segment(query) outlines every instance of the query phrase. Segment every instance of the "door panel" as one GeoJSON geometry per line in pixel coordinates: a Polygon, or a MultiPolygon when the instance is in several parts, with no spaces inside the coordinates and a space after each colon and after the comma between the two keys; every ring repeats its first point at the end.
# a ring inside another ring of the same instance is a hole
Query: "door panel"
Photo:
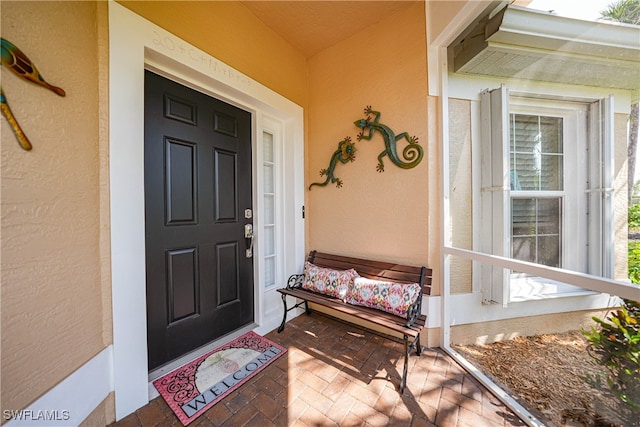
{"type": "Polygon", "coordinates": [[[179,141],[168,139],[166,141],[165,169],[166,185],[166,211],[167,225],[183,224],[188,223],[196,224],[197,199],[196,188],[197,165],[196,152],[196,144],[192,142],[179,141]]]}
{"type": "Polygon", "coordinates": [[[239,213],[252,208],[251,114],[150,72],[145,71],[145,196],[147,307],[149,368],[154,369],[253,321],[253,260],[245,256],[249,241],[244,236],[244,226],[252,221],[239,213]]]}
{"type": "Polygon", "coordinates": [[[237,180],[236,167],[236,157],[235,153],[215,149],[214,154],[214,169],[215,173],[214,180],[215,195],[214,193],[215,217],[215,222],[233,222],[237,221],[237,198],[236,189],[234,184],[237,180]],[[226,192],[221,190],[226,188],[226,192]]]}
{"type": "Polygon", "coordinates": [[[217,271],[219,272],[218,283],[220,282],[218,300],[218,307],[240,300],[238,267],[239,265],[239,251],[236,242],[225,243],[218,244],[216,248],[216,257],[217,271]]]}
{"type": "Polygon", "coordinates": [[[196,248],[189,248],[180,250],[171,250],[167,251],[167,283],[169,311],[168,322],[170,324],[189,316],[197,314],[198,305],[197,296],[198,292],[197,285],[197,253],[196,248]]]}

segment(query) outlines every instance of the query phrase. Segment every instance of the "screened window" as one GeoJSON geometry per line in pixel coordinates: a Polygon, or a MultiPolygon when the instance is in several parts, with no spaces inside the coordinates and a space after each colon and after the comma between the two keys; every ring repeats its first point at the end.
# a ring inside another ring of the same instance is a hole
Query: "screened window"
{"type": "Polygon", "coordinates": [[[562,221],[561,198],[546,198],[542,197],[534,198],[518,198],[514,196],[511,201],[512,224],[511,243],[511,254],[512,258],[554,267],[562,267],[562,240],[561,225],[562,221]]]}
{"type": "MultiPolygon", "coordinates": [[[[510,95],[506,86],[482,92],[480,109],[482,130],[480,211],[481,215],[479,251],[539,264],[608,277],[612,277],[613,247],[612,198],[610,194],[613,179],[611,126],[612,122],[612,98],[595,101],[548,99],[524,94],[510,95]]],[[[555,283],[492,266],[481,266],[481,287],[484,302],[501,304],[541,297],[540,292],[575,292],[577,288],[555,283]]]]}
{"type": "Polygon", "coordinates": [[[519,114],[510,114],[510,143],[509,154],[510,164],[511,258],[557,267],[562,267],[562,235],[561,231],[563,191],[564,187],[563,118],[539,115],[519,114]]]}
{"type": "Polygon", "coordinates": [[[548,117],[536,115],[510,114],[510,146],[511,190],[520,191],[525,190],[540,191],[563,190],[563,119],[559,117],[548,117]]]}

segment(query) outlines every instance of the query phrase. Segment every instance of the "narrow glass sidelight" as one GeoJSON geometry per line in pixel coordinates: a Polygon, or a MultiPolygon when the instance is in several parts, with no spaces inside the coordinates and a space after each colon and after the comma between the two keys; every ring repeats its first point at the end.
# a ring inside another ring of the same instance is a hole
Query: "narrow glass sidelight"
{"type": "Polygon", "coordinates": [[[271,132],[263,131],[263,143],[262,147],[263,151],[263,226],[261,230],[261,241],[263,246],[264,279],[265,287],[274,286],[276,283],[277,261],[278,262],[276,249],[277,223],[276,219],[277,215],[276,209],[278,200],[276,171],[278,167],[277,160],[277,137],[271,132]]]}

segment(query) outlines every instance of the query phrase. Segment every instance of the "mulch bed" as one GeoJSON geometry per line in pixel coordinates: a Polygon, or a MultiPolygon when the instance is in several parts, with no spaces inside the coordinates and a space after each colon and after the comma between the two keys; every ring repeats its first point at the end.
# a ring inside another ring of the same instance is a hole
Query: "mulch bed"
{"type": "Polygon", "coordinates": [[[623,425],[615,413],[616,401],[585,382],[581,377],[587,374],[593,374],[602,370],[598,364],[587,353],[588,342],[579,330],[566,333],[516,338],[512,340],[483,345],[453,345],[453,347],[499,385],[513,396],[534,415],[549,426],[608,426],[617,427],[623,425]]]}

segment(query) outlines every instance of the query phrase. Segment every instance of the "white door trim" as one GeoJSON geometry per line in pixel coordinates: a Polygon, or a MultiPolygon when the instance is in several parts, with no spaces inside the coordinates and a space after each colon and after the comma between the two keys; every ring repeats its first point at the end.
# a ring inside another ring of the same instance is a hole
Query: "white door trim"
{"type": "MultiPolygon", "coordinates": [[[[262,133],[262,115],[281,121],[284,127],[286,154],[282,171],[286,185],[285,215],[287,227],[287,240],[283,254],[285,275],[301,271],[304,260],[304,222],[300,214],[304,201],[303,109],[287,99],[218,60],[114,2],[109,2],[109,100],[111,237],[112,304],[113,312],[113,381],[115,393],[116,419],[121,419],[149,401],[146,329],[145,264],[144,163],[143,139],[144,135],[144,68],[149,67],[163,71],[176,80],[208,92],[223,100],[253,112],[254,142],[260,140],[255,136],[262,133]]],[[[274,320],[265,318],[263,292],[257,292],[256,322],[265,333],[274,320]]],[[[262,282],[256,265],[256,287],[262,282]]],[[[259,160],[254,146],[254,172],[259,160]]],[[[256,196],[259,191],[254,191],[254,206],[260,206],[256,196]]],[[[254,173],[254,189],[259,188],[256,175],[254,173]]]]}

